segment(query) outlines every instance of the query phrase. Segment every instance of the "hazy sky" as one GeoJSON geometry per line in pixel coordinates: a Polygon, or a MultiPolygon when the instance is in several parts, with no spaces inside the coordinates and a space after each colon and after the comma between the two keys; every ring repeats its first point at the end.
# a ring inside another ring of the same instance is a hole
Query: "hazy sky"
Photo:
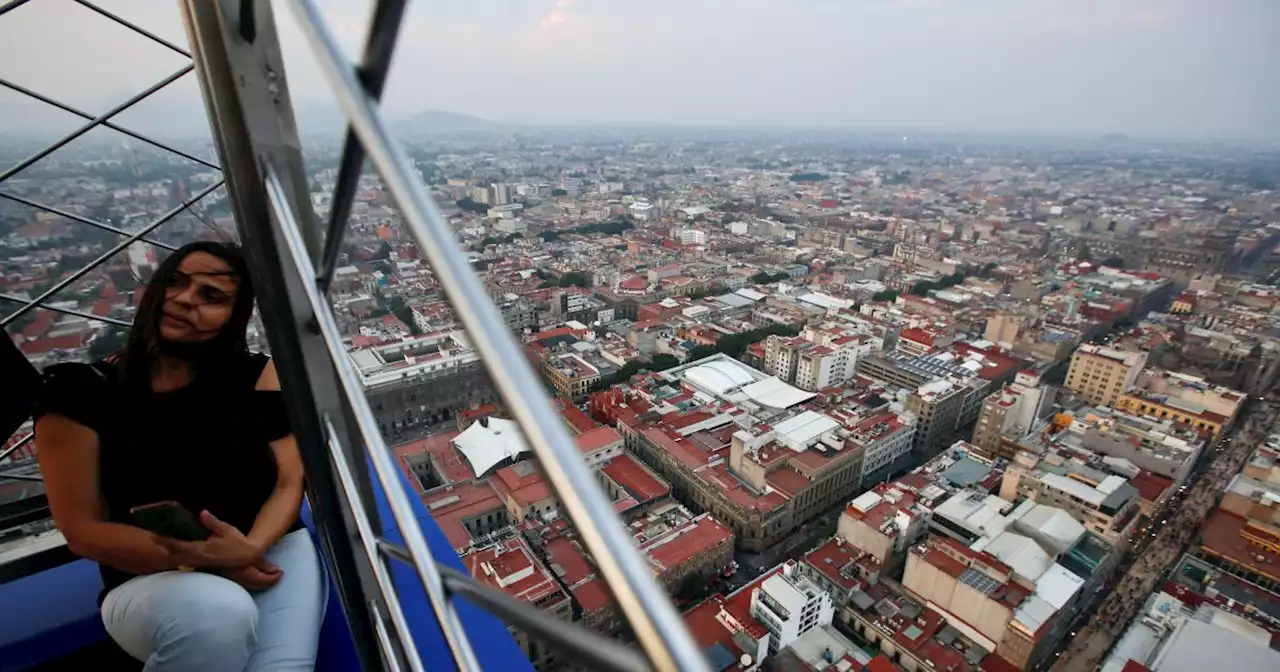
{"type": "MultiPolygon", "coordinates": [[[[1118,131],[1143,136],[1280,137],[1280,0],[422,0],[412,3],[387,93],[388,110],[401,115],[432,107],[511,122],[709,124],[1092,134],[1118,131]]],[[[0,19],[0,75],[97,113],[182,65],[182,58],[130,34],[68,0],[35,0],[0,19]]],[[[295,103],[301,109],[325,108],[332,103],[284,5],[276,5],[295,103]]],[[[198,91],[192,78],[122,119],[174,130],[198,123],[198,91]]],[[[100,0],[99,4],[184,45],[176,2],[168,0],[100,0]]],[[[369,5],[361,0],[325,0],[324,11],[353,55],[362,40],[369,5]]],[[[19,104],[19,96],[0,90],[0,129],[53,124],[62,115],[19,104]]]]}

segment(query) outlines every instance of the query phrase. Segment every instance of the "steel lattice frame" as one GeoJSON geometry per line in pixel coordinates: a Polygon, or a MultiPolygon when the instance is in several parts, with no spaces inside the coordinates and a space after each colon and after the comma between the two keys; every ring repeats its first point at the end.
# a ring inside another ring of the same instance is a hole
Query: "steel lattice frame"
{"type": "MultiPolygon", "coordinates": [[[[48,300],[114,257],[135,242],[147,243],[162,249],[173,250],[174,246],[146,236],[189,208],[223,185],[218,180],[199,193],[151,222],[135,233],[11,193],[0,190],[0,199],[8,200],[82,224],[126,237],[119,244],[59,281],[32,300],[0,292],[0,302],[18,304],[18,308],[0,319],[0,327],[7,326],[29,311],[37,308],[123,327],[131,326],[129,322],[108,316],[102,316],[47,304],[48,300]]],[[[71,142],[98,127],[108,128],[167,152],[215,170],[220,169],[217,165],[115,123],[110,120],[193,71],[193,65],[188,64],[100,115],[95,116],[7,79],[0,78],[0,87],[84,119],[87,123],[17,163],[0,171],[0,189],[4,183],[71,142]]],[[[81,6],[190,60],[190,54],[185,50],[86,0],[74,0],[81,6]]],[[[34,435],[29,435],[0,452],[0,462],[32,440],[34,435]]],[[[0,6],[0,17],[27,4],[31,0],[15,0],[0,6]]]]}
{"type": "MultiPolygon", "coordinates": [[[[424,669],[389,574],[392,561],[410,564],[424,588],[458,670],[479,670],[475,652],[457,616],[454,599],[466,598],[596,670],[708,670],[707,662],[582,460],[542,387],[467,263],[456,251],[450,231],[415,179],[401,148],[391,139],[378,106],[404,10],[405,0],[381,0],[375,4],[361,64],[353,65],[344,58],[312,0],[286,0],[350,122],[324,239],[306,198],[306,180],[269,0],[180,0],[191,53],[85,0],[76,3],[194,61],[109,111],[96,117],[5,80],[0,85],[85,119],[87,123],[50,146],[0,173],[0,183],[99,125],[211,167],[215,166],[110,122],[117,114],[194,70],[199,81],[225,171],[223,179],[159,218],[0,321],[4,325],[38,306],[136,241],[166,246],[145,236],[225,182],[261,302],[271,308],[262,312],[308,475],[308,490],[323,548],[332,570],[365,669],[424,669]],[[398,477],[400,473],[377,427],[356,374],[346,354],[326,296],[365,155],[383,179],[513,414],[630,624],[645,655],[578,626],[547,618],[542,612],[434,561],[398,477]],[[392,543],[380,535],[372,477],[379,483],[405,544],[392,543]]],[[[0,192],[1,197],[56,214],[70,215],[56,208],[0,192]]],[[[72,221],[125,235],[111,225],[71,215],[72,221]]],[[[0,7],[1,16],[32,0],[15,0],[0,7]]]]}

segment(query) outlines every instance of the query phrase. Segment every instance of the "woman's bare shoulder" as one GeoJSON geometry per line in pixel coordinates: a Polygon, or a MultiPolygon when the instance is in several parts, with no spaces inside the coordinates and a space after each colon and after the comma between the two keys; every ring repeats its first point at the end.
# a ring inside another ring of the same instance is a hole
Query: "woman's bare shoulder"
{"type": "Polygon", "coordinates": [[[268,358],[259,376],[254,389],[261,391],[279,391],[281,387],[273,360],[268,358]]]}

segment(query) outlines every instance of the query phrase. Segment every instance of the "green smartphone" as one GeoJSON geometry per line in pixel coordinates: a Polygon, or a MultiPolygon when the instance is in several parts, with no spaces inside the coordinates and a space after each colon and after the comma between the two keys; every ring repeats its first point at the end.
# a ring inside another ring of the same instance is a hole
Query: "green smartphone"
{"type": "Polygon", "coordinates": [[[208,538],[211,533],[190,511],[176,501],[164,501],[136,507],[129,509],[134,525],[160,535],[183,541],[202,541],[208,538]]]}

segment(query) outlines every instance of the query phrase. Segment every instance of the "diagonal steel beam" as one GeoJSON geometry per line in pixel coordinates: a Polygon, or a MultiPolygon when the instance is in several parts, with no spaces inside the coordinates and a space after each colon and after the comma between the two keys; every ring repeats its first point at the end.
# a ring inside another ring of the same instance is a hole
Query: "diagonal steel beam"
{"type": "MultiPolygon", "coordinates": [[[[33,201],[17,195],[0,192],[0,198],[11,200],[45,212],[58,215],[97,228],[121,235],[130,235],[130,232],[108,224],[103,223],[69,212],[33,201]]],[[[142,238],[139,242],[145,242],[171,251],[177,249],[175,246],[156,240],[148,238],[142,238]]]]}
{"type": "MultiPolygon", "coordinates": [[[[147,137],[141,134],[108,121],[104,121],[101,125],[153,146],[216,170],[220,170],[219,166],[206,160],[147,137]]],[[[95,118],[90,114],[3,78],[0,78],[0,85],[49,105],[85,119],[91,121],[95,118]]]]}
{"type": "Polygon", "coordinates": [[[34,431],[16,443],[0,451],[0,461],[3,461],[20,448],[30,442],[34,439],[34,431]]]}
{"type": "Polygon", "coordinates": [[[31,0],[15,0],[4,5],[0,5],[0,16],[1,16],[29,2],[31,0]]]}
{"type": "MultiPolygon", "coordinates": [[[[365,157],[364,150],[353,130],[348,125],[330,210],[327,231],[316,280],[320,291],[327,294],[334,274],[340,249],[365,157]]],[[[405,0],[383,0],[377,3],[371,20],[363,55],[356,73],[366,92],[375,100],[380,99],[385,85],[406,3],[405,0]]]]}
{"type": "MultiPolygon", "coordinates": [[[[133,325],[129,322],[105,316],[100,316],[73,309],[64,308],[42,303],[37,305],[37,307],[59,313],[112,324],[128,328],[133,325]]],[[[5,293],[0,293],[0,300],[8,301],[21,304],[26,304],[29,300],[5,293]]]]}
{"type": "Polygon", "coordinates": [[[132,235],[74,273],[68,276],[19,309],[0,320],[0,327],[6,326],[18,317],[27,312],[76,281],[130,245],[138,241],[146,235],[188,208],[190,204],[196,202],[222,185],[222,179],[201,190],[197,195],[153,221],[140,231],[132,235]]]}
{"type": "Polygon", "coordinates": [[[410,161],[393,138],[375,102],[369,99],[314,0],[289,0],[288,4],[332,91],[402,213],[406,225],[438,279],[501,396],[512,413],[581,538],[593,557],[641,646],[656,669],[699,672],[711,669],[703,654],[632,541],[596,479],[591,474],[540,383],[465,257],[460,254],[454,235],[419,182],[413,178],[410,161]]]}
{"type": "Polygon", "coordinates": [[[141,101],[175,81],[193,70],[193,65],[189,64],[143,91],[137,94],[120,104],[46,148],[21,161],[0,174],[0,183],[61,148],[91,130],[101,125],[107,120],[141,101]]]}
{"type": "Polygon", "coordinates": [[[144,29],[115,14],[108,11],[86,0],[74,0],[78,4],[103,16],[108,19],[121,25],[189,59],[191,54],[175,44],[144,29]]]}
{"type": "Polygon", "coordinates": [[[324,296],[306,280],[315,277],[315,270],[308,257],[300,233],[300,227],[288,203],[288,198],[277,174],[268,166],[266,172],[265,186],[270,204],[297,269],[304,281],[303,287],[312,312],[316,331],[322,335],[331,361],[337,370],[343,390],[351,405],[377,477],[382,484],[387,503],[414,559],[413,565],[425,590],[443,636],[460,670],[467,672],[480,670],[473,647],[457,613],[456,606],[449,600],[434,557],[427,546],[406,495],[397,478],[397,470],[390,452],[380,434],[362,386],[344,349],[332,310],[324,296]]]}

